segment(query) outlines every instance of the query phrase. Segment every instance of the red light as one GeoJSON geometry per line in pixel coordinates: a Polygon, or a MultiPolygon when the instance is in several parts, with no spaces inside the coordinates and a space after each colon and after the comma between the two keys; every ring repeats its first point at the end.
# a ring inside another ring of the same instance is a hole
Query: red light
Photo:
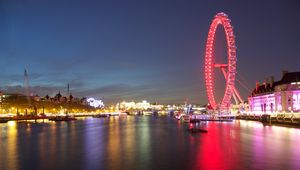
{"type": "Polygon", "coordinates": [[[235,77],[236,69],[236,56],[235,37],[233,32],[233,28],[230,23],[231,22],[227,15],[224,13],[218,13],[214,18],[211,23],[208,35],[206,47],[205,58],[205,80],[207,92],[208,100],[213,109],[216,109],[217,105],[215,101],[214,94],[213,89],[212,91],[213,86],[212,81],[212,71],[211,67],[212,63],[212,53],[214,42],[215,31],[216,31],[218,25],[221,24],[224,28],[227,42],[228,62],[227,64],[228,66],[226,85],[224,96],[221,103],[221,108],[228,105],[230,101],[232,95],[232,91],[230,87],[230,86],[234,86],[235,77]]]}

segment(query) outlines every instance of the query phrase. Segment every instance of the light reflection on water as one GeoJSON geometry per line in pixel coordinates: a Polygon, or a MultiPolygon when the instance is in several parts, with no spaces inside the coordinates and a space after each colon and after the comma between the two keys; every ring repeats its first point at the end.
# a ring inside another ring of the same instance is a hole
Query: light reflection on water
{"type": "Polygon", "coordinates": [[[17,159],[18,161],[17,146],[17,133],[18,133],[16,125],[14,121],[9,121],[6,127],[2,127],[1,130],[1,150],[0,157],[1,161],[4,157],[5,162],[0,162],[4,168],[13,170],[18,169],[18,164],[17,159]],[[3,143],[7,143],[7,146],[3,145],[3,143]],[[6,158],[7,156],[7,159],[5,159],[6,158]]]}
{"type": "Polygon", "coordinates": [[[300,169],[300,150],[297,146],[300,142],[300,129],[274,126],[263,126],[260,122],[248,121],[236,121],[229,123],[210,122],[198,125],[209,130],[204,134],[191,134],[187,131],[188,125],[167,117],[145,117],[113,117],[106,119],[98,119],[88,118],[70,122],[47,122],[43,123],[9,122],[5,124],[0,124],[0,145],[0,169],[75,169],[198,169],[292,169],[300,169]]]}

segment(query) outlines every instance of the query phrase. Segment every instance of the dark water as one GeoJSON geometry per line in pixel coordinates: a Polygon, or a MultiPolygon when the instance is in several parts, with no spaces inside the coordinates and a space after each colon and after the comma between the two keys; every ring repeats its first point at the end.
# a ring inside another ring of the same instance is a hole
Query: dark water
{"type": "Polygon", "coordinates": [[[224,123],[212,122],[201,125],[208,130],[208,134],[191,134],[186,130],[188,126],[168,117],[148,117],[136,117],[100,119],[88,118],[72,122],[25,123],[10,122],[6,124],[0,124],[0,147],[0,169],[28,169],[32,170],[37,169],[45,170],[50,169],[147,169],[222,169],[226,170],[241,169],[300,169],[300,129],[271,126],[264,126],[258,122],[244,121],[235,121],[231,123],[224,123]]]}

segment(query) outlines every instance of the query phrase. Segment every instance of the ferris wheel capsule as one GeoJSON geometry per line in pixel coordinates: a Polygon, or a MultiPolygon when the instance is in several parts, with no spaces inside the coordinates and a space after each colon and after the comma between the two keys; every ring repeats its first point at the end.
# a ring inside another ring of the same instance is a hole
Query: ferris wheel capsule
{"type": "Polygon", "coordinates": [[[221,13],[216,14],[210,26],[209,30],[206,44],[205,59],[205,82],[207,95],[209,104],[212,109],[216,110],[220,110],[220,111],[229,109],[231,98],[234,92],[233,91],[235,83],[236,69],[236,51],[235,38],[232,25],[231,26],[231,21],[225,13],[221,12],[221,13]],[[213,62],[213,50],[216,30],[219,25],[222,25],[225,31],[227,46],[227,64],[217,64],[213,62]],[[213,87],[213,78],[214,80],[213,70],[216,66],[221,68],[226,80],[226,85],[225,90],[222,101],[219,102],[215,100],[214,92],[213,87]]]}

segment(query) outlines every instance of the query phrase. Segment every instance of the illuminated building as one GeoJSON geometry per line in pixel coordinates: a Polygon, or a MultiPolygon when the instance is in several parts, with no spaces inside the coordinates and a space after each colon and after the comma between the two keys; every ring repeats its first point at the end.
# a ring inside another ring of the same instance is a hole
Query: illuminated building
{"type": "Polygon", "coordinates": [[[139,109],[147,110],[147,109],[151,108],[151,104],[145,100],[144,100],[141,102],[136,103],[136,108],[139,109]]]}
{"type": "Polygon", "coordinates": [[[44,97],[39,97],[38,95],[32,96],[27,97],[26,95],[14,93],[0,93],[0,114],[17,114],[24,115],[28,114],[51,113],[57,114],[55,113],[66,112],[67,109],[69,113],[76,113],[80,112],[93,111],[97,108],[102,108],[104,102],[97,100],[93,101],[89,100],[90,104],[85,97],[81,98],[74,98],[72,95],[68,96],[64,96],[59,93],[52,97],[48,95],[44,97]],[[93,106],[90,105],[92,102],[93,106]]]}
{"type": "Polygon", "coordinates": [[[119,104],[119,109],[124,110],[145,110],[152,109],[159,110],[163,108],[163,105],[153,105],[148,102],[145,100],[141,101],[143,102],[133,102],[135,101],[128,102],[124,101],[119,104]]]}
{"type": "Polygon", "coordinates": [[[260,114],[286,113],[300,113],[300,72],[288,72],[284,71],[282,79],[279,81],[274,82],[274,79],[271,77],[269,81],[265,81],[262,85],[256,84],[256,87],[248,98],[249,102],[249,108],[251,113],[260,114]]]}
{"type": "Polygon", "coordinates": [[[135,102],[131,101],[133,102],[128,102],[124,101],[119,104],[119,108],[122,109],[126,110],[135,109],[136,108],[135,104],[136,106],[135,102]]]}
{"type": "Polygon", "coordinates": [[[104,102],[103,104],[102,100],[98,100],[93,98],[88,98],[87,101],[89,105],[95,108],[104,108],[104,102]]]}

